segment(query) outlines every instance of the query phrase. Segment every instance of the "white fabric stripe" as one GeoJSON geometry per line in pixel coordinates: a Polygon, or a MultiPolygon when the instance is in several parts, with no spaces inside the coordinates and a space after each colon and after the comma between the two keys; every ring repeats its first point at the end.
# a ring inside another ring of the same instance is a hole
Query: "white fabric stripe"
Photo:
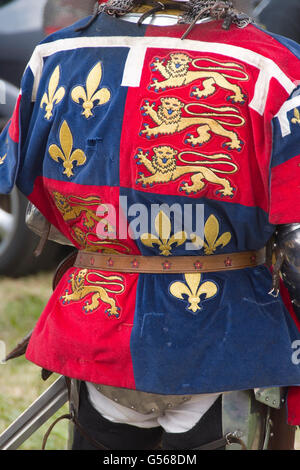
{"type": "Polygon", "coordinates": [[[59,52],[83,48],[111,47],[130,48],[129,58],[126,63],[122,85],[138,87],[140,82],[142,64],[144,59],[144,55],[147,48],[174,49],[192,51],[200,51],[203,53],[216,53],[240,60],[265,72],[260,76],[255,87],[255,94],[249,106],[262,115],[265,108],[267,97],[267,91],[271,78],[275,78],[290,95],[295,88],[295,85],[273,61],[253,51],[240,47],[227,44],[213,43],[192,40],[164,37],[94,37],[72,38],[63,39],[52,42],[38,45],[29,63],[29,65],[35,78],[33,90],[33,100],[35,100],[38,86],[43,68],[43,59],[59,52]],[[135,65],[133,68],[133,60],[135,60],[135,65]]]}
{"type": "Polygon", "coordinates": [[[291,128],[287,113],[298,106],[300,106],[300,95],[299,95],[294,98],[285,102],[275,117],[277,117],[279,121],[281,129],[282,137],[286,137],[286,136],[291,134],[291,128]]]}
{"type": "Polygon", "coordinates": [[[139,86],[140,81],[143,68],[144,60],[147,49],[144,45],[137,45],[134,47],[130,48],[124,69],[123,77],[122,81],[121,86],[135,87],[139,86]]]}
{"type": "Polygon", "coordinates": [[[271,71],[267,69],[268,70],[260,70],[259,76],[255,85],[255,93],[252,102],[250,103],[250,107],[257,111],[260,115],[264,114],[265,107],[268,94],[269,86],[272,75],[271,71]]]}

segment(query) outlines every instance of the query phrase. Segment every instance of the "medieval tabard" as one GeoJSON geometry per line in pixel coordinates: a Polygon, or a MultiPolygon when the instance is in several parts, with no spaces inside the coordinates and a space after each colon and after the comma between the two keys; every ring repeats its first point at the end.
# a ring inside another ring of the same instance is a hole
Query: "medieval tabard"
{"type": "Polygon", "coordinates": [[[222,29],[222,20],[196,24],[185,39],[181,39],[187,28],[185,24],[161,26],[134,23],[101,13],[88,29],[76,31],[87,19],[51,35],[36,48],[25,72],[16,109],[0,140],[0,193],[9,193],[15,184],[55,227],[84,253],[86,263],[68,269],[57,286],[36,326],[26,353],[27,359],[48,370],[85,381],[158,394],[187,395],[300,384],[300,367],[292,358],[294,341],[300,340],[300,333],[288,300],[270,295],[272,280],[269,268],[249,258],[249,268],[231,269],[235,253],[257,252],[266,246],[277,224],[300,222],[299,180],[300,176],[300,47],[295,43],[267,33],[252,24],[242,29],[233,24],[229,30],[222,29]],[[194,272],[172,272],[172,257],[195,256],[194,272]],[[160,258],[162,268],[160,273],[138,271],[140,255],[160,258]],[[203,273],[203,257],[222,256],[223,269],[203,273]],[[116,252],[127,257],[132,272],[114,271],[114,256],[116,252]],[[107,267],[97,268],[95,252],[107,254],[107,267]],[[195,229],[195,222],[203,213],[204,229],[202,234],[195,229]],[[184,215],[194,223],[179,224],[184,215]]]}

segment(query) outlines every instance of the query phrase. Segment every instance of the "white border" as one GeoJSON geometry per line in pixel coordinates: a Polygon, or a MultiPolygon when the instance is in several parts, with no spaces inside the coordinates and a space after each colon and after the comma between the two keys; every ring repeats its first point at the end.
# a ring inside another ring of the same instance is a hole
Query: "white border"
{"type": "Polygon", "coordinates": [[[239,60],[260,70],[259,76],[255,86],[255,92],[250,107],[262,115],[265,109],[270,80],[274,77],[287,92],[289,96],[296,87],[294,83],[290,80],[274,61],[251,50],[240,47],[222,43],[208,42],[199,41],[166,37],[122,37],[117,36],[107,37],[100,37],[87,37],[62,39],[37,46],[31,59],[29,65],[34,76],[34,82],[32,99],[35,100],[39,83],[42,73],[45,58],[59,52],[85,48],[128,48],[129,52],[125,66],[121,85],[128,87],[139,87],[144,61],[145,54],[148,48],[155,48],[175,50],[196,51],[203,53],[210,53],[219,54],[239,60]]]}

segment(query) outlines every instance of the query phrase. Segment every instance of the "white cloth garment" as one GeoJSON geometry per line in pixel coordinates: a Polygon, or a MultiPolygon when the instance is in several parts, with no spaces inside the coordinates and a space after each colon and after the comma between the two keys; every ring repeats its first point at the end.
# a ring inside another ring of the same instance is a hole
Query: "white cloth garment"
{"type": "Polygon", "coordinates": [[[175,406],[163,412],[156,411],[147,414],[143,414],[119,404],[108,398],[102,394],[90,383],[86,383],[90,401],[95,410],[101,414],[104,418],[112,422],[133,425],[142,428],[149,428],[161,426],[167,433],[183,433],[193,428],[206,412],[213,404],[220,394],[207,394],[195,395],[189,400],[177,406],[175,406]]]}

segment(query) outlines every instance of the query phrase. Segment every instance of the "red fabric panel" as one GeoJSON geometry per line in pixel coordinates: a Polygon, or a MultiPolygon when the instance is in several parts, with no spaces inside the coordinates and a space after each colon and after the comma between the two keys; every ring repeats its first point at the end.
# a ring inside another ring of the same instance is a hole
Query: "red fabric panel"
{"type": "MultiPolygon", "coordinates": [[[[130,337],[134,318],[136,291],[138,275],[134,274],[122,275],[125,288],[123,293],[117,294],[108,293],[109,297],[115,299],[116,306],[123,305],[118,316],[108,314],[110,306],[100,285],[96,285],[101,279],[98,275],[110,276],[115,273],[106,273],[95,270],[88,270],[89,278],[85,277],[86,295],[68,303],[63,303],[63,297],[66,292],[75,292],[70,281],[71,274],[79,275],[80,269],[71,268],[62,278],[46,307],[35,328],[26,352],[26,358],[36,364],[47,369],[66,376],[101,384],[113,385],[117,384],[122,387],[135,389],[135,384],[130,349],[130,337]],[[91,303],[94,295],[98,293],[99,307],[90,312],[84,310],[85,306],[91,303]],[[93,283],[95,288],[88,290],[93,283]]],[[[118,287],[112,285],[113,280],[110,285],[102,286],[117,291],[118,287]]]]}
{"type": "Polygon", "coordinates": [[[297,223],[300,219],[300,197],[295,197],[299,192],[300,185],[299,178],[299,172],[300,156],[297,156],[277,166],[272,169],[271,178],[270,210],[270,223],[277,225],[279,224],[297,223]]]}
{"type": "Polygon", "coordinates": [[[12,116],[10,125],[9,130],[9,135],[12,140],[16,143],[19,143],[19,137],[20,133],[19,128],[19,112],[21,99],[21,95],[19,95],[18,100],[17,100],[13,115],[12,116]]]}
{"type": "MultiPolygon", "coordinates": [[[[143,134],[146,125],[153,129],[156,125],[151,117],[144,114],[144,107],[147,102],[156,112],[167,98],[178,100],[189,107],[192,112],[200,115],[208,112],[204,100],[195,100],[190,94],[195,82],[191,82],[189,86],[162,89],[158,95],[151,86],[154,80],[162,81],[162,75],[157,71],[152,71],[156,58],[167,63],[173,50],[150,48],[146,52],[139,93],[133,88],[128,90],[124,118],[126,124],[123,128],[120,149],[120,185],[148,193],[152,193],[183,196],[187,195],[181,186],[196,172],[194,165],[198,165],[203,162],[203,170],[205,175],[205,168],[210,167],[217,172],[211,177],[203,178],[203,188],[195,193],[189,193],[189,198],[205,197],[216,200],[224,200],[250,207],[259,207],[267,212],[269,205],[269,158],[271,150],[271,135],[265,127],[261,116],[244,104],[228,102],[228,106],[240,113],[245,122],[243,126],[233,128],[241,142],[241,148],[232,150],[226,146],[230,139],[210,131],[210,140],[203,146],[193,146],[185,142],[190,134],[196,135],[200,123],[188,126],[181,131],[172,133],[172,135],[160,133],[156,137],[143,134]],[[141,174],[149,180],[150,172],[138,158],[139,154],[147,155],[148,162],[152,161],[156,150],[170,145],[176,153],[177,175],[153,178],[153,183],[142,185],[141,174]],[[225,178],[234,190],[230,193],[224,196],[220,192],[225,178]],[[219,154],[218,162],[214,164],[211,159],[214,154],[219,154]],[[253,129],[257,138],[253,139],[249,126],[253,129]],[[184,163],[178,159],[183,151],[184,163]],[[137,108],[140,112],[136,113],[137,108]]],[[[251,99],[259,71],[253,67],[235,60],[251,78],[244,82],[242,87],[248,100],[251,99]]],[[[210,98],[209,104],[217,109],[221,100],[226,101],[230,94],[229,90],[218,88],[210,98]]],[[[188,51],[183,48],[181,52],[188,55],[192,59],[199,59],[203,54],[193,51],[188,51]]],[[[211,53],[205,55],[211,59],[225,62],[227,57],[211,53]]],[[[182,109],[182,118],[190,118],[195,116],[182,109]]],[[[240,122],[233,118],[229,118],[235,123],[240,122]]]]}

